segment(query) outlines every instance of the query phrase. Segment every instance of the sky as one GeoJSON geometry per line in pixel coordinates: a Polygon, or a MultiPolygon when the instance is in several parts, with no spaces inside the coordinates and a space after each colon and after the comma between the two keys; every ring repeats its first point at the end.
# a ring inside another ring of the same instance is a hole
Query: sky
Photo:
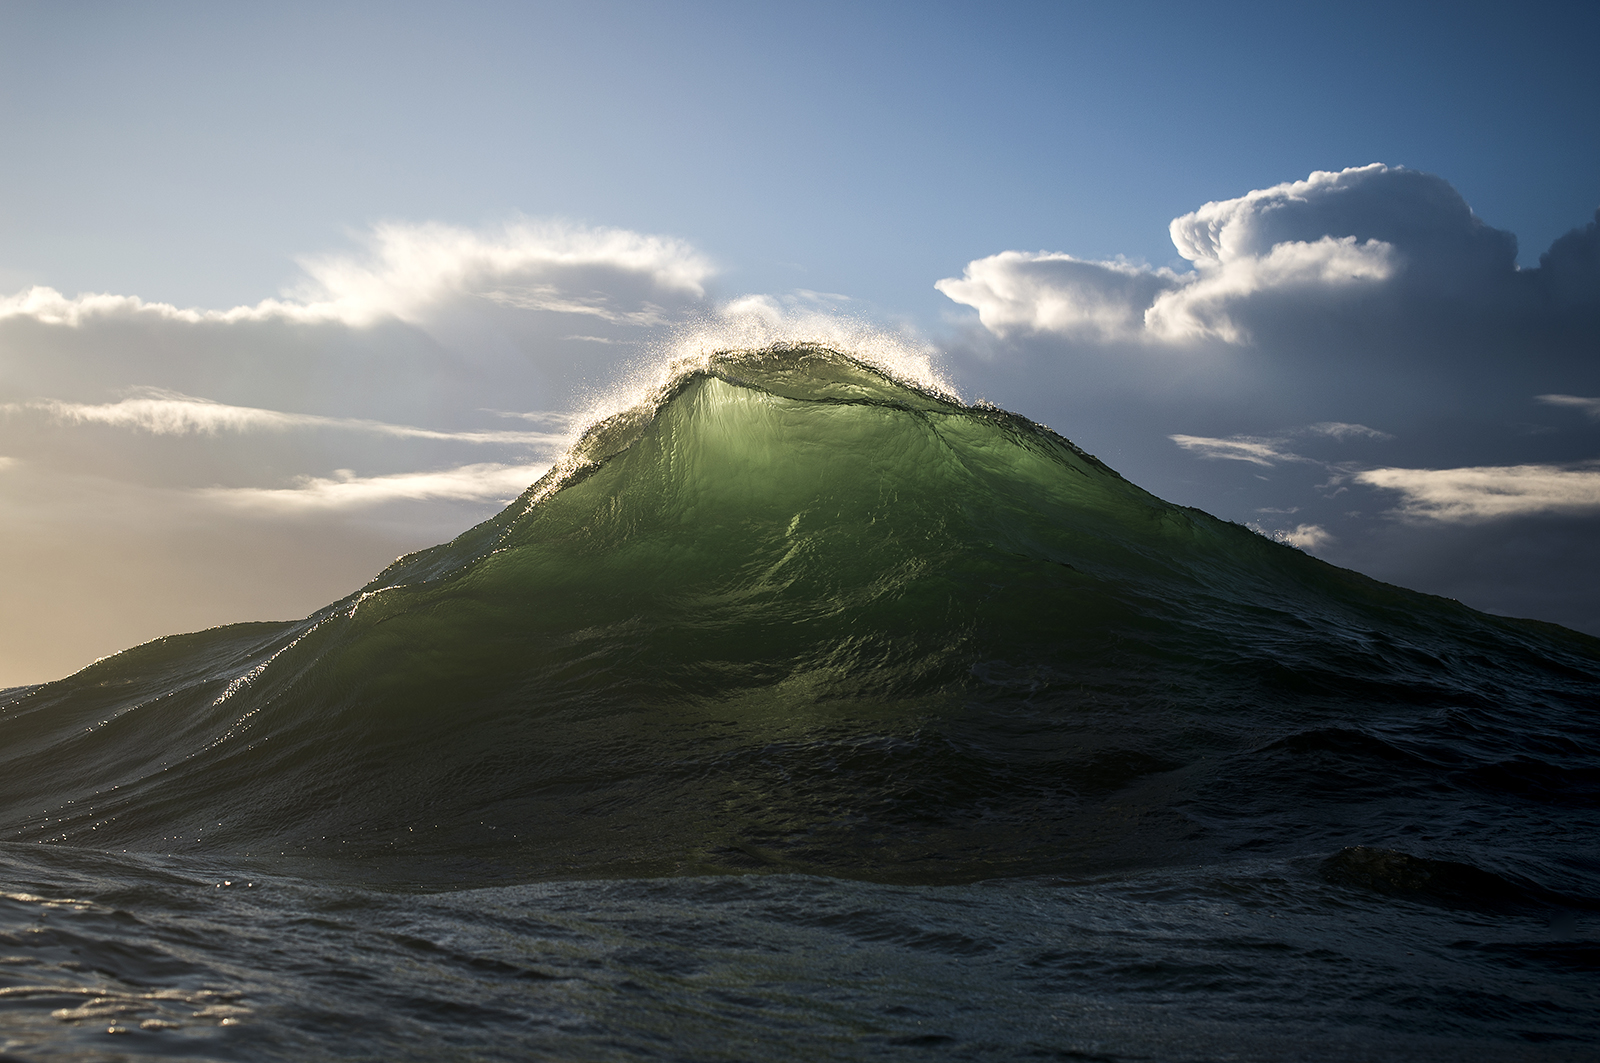
{"type": "Polygon", "coordinates": [[[1487,610],[1600,631],[1600,82],[1592,61],[1600,10],[1574,4],[493,4],[0,3],[0,686],[49,680],[145,639],[227,622],[300,617],[358,587],[398,554],[447,539],[496,511],[545,469],[598,398],[687,335],[882,337],[930,356],[957,389],[1046,423],[1157,495],[1251,526],[1334,563],[1487,610]]]}

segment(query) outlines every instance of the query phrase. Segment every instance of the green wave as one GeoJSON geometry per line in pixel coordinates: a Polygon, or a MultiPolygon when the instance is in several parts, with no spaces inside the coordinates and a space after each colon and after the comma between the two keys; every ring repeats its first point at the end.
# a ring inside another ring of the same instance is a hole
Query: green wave
{"type": "MultiPolygon", "coordinates": [[[[650,402],[591,427],[565,460],[505,511],[450,543],[402,558],[360,592],[298,623],[235,626],[155,641],[15,697],[0,710],[0,821],[4,836],[100,847],[338,859],[371,875],[423,882],[776,868],[927,882],[1153,863],[1330,836],[1333,811],[1285,837],[1319,800],[1292,779],[1252,790],[1248,774],[1280,770],[1269,740],[1339,726],[1448,743],[1470,761],[1483,734],[1585,709],[1600,677],[1600,642],[1548,625],[1495,618],[1338,569],[1240,527],[1153,497],[1049,430],[999,409],[961,405],[836,351],[805,345],[721,354],[677,377],[650,402]],[[1425,721],[1495,707],[1471,735],[1425,721]]],[[[1364,753],[1351,772],[1394,771],[1364,753]]]]}

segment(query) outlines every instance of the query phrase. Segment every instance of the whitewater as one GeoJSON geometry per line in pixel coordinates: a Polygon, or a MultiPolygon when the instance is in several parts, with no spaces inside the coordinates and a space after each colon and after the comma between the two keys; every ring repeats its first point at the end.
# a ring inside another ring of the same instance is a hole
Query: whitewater
{"type": "Polygon", "coordinates": [[[401,558],[359,591],[300,621],[238,625],[155,640],[56,682],[0,693],[0,1059],[377,1059],[1589,1059],[1600,1037],[1600,641],[1550,624],[1496,617],[1341,570],[1244,528],[1155,498],[1049,429],[992,406],[962,403],[923,358],[842,335],[802,344],[737,336],[653,363],[593,409],[567,455],[503,512],[448,543],[401,558]]]}

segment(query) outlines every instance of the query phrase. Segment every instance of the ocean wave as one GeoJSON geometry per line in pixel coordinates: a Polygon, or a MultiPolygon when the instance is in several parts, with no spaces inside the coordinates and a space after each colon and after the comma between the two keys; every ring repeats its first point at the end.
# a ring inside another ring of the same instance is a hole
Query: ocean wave
{"type": "Polygon", "coordinates": [[[915,358],[857,357],[819,344],[691,351],[601,411],[559,463],[502,513],[451,542],[398,560],[359,592],[299,622],[230,626],[149,642],[52,684],[6,692],[0,710],[0,837],[110,849],[317,858],[372,879],[469,885],[510,880],[781,869],[930,884],[1388,843],[1427,822],[1427,857],[1516,864],[1552,832],[1590,826],[1600,642],[1548,625],[1497,618],[1345,572],[1238,526],[1156,499],[1052,431],[999,409],[965,404],[915,358]],[[1559,763],[1539,743],[1552,732],[1573,735],[1578,749],[1559,763]]]}

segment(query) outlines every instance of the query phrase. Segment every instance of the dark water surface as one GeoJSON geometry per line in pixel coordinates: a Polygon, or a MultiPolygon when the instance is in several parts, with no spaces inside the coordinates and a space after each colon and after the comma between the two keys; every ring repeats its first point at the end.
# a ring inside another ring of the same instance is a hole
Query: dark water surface
{"type": "Polygon", "coordinates": [[[610,1060],[883,1059],[1592,1059],[1600,1028],[1600,923],[1591,912],[1528,904],[1446,905],[1433,895],[1393,896],[1326,881],[1313,861],[1253,861],[1081,881],[1001,880],[963,886],[913,887],[784,874],[562,882],[410,895],[322,883],[235,866],[11,845],[0,852],[0,868],[25,890],[0,897],[6,965],[0,968],[0,1026],[10,1058],[422,1059],[547,1058],[610,1060]]]}
{"type": "Polygon", "coordinates": [[[993,408],[969,407],[821,347],[727,353],[681,373],[652,401],[596,425],[562,464],[502,514],[451,543],[402,559],[358,593],[300,622],[235,626],[150,642],[55,683],[0,693],[0,1058],[1147,1059],[1592,1059],[1600,1040],[1600,641],[1546,624],[1497,618],[1367,579],[1142,491],[1050,431],[993,408]]]}

